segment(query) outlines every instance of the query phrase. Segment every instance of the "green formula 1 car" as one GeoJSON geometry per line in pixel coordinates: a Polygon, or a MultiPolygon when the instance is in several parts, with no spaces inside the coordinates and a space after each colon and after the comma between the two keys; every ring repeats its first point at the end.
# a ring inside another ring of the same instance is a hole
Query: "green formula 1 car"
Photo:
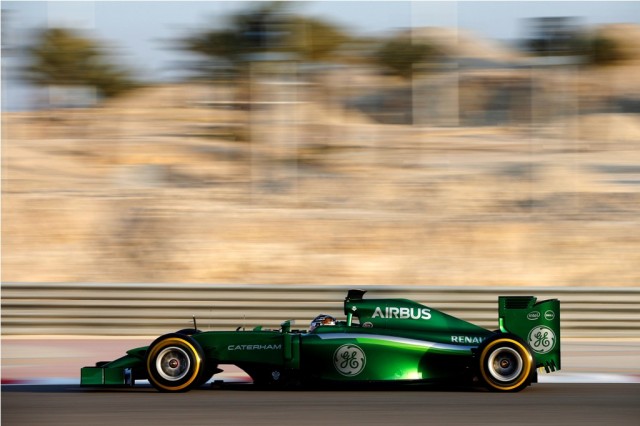
{"type": "Polygon", "coordinates": [[[97,363],[95,367],[81,368],[81,386],[133,386],[136,380],[148,380],[157,390],[165,392],[180,392],[201,386],[220,371],[218,365],[233,364],[244,370],[256,384],[275,385],[297,383],[309,384],[324,383],[433,382],[481,384],[493,391],[518,391],[537,381],[537,368],[542,367],[548,372],[560,370],[560,302],[554,299],[536,303],[536,297],[527,296],[499,297],[499,330],[491,331],[407,299],[364,299],[364,290],[350,290],[344,302],[345,321],[336,321],[327,314],[316,319],[309,331],[292,330],[290,322],[286,321],[279,330],[225,331],[202,332],[195,329],[187,329],[159,337],[148,346],[129,350],[125,356],[114,361],[97,363]]]}

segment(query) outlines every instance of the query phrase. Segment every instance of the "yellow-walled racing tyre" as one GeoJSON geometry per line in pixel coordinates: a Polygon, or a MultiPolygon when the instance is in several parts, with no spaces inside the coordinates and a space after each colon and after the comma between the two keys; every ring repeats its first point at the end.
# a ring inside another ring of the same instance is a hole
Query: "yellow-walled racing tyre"
{"type": "Polygon", "coordinates": [[[478,359],[479,379],[490,391],[517,392],[528,386],[534,377],[535,371],[535,362],[531,351],[523,340],[513,334],[496,334],[483,342],[478,349],[478,359]]]}
{"type": "Polygon", "coordinates": [[[149,382],[158,390],[162,392],[183,392],[202,384],[201,379],[205,369],[203,352],[199,344],[192,338],[184,334],[172,333],[160,337],[151,344],[147,352],[146,366],[149,382]]]}

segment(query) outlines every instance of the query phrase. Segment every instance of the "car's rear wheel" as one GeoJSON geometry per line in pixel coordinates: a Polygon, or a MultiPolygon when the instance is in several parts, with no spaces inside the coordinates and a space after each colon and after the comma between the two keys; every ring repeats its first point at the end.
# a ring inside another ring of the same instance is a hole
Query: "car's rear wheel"
{"type": "Polygon", "coordinates": [[[158,390],[164,392],[184,392],[201,383],[201,378],[205,370],[203,352],[199,344],[192,337],[182,334],[174,333],[159,337],[150,346],[147,352],[146,367],[150,383],[158,390]]]}
{"type": "Polygon", "coordinates": [[[535,372],[534,358],[526,343],[516,336],[509,334],[498,334],[486,340],[478,349],[479,355],[478,359],[479,375],[482,382],[489,389],[495,391],[515,392],[521,390],[530,384],[535,372]]]}

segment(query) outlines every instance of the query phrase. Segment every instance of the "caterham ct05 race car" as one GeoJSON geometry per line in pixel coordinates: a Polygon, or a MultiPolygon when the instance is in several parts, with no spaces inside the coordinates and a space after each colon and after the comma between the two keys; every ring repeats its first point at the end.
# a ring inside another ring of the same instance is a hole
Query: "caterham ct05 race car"
{"type": "Polygon", "coordinates": [[[81,386],[133,386],[136,380],[148,380],[157,390],[165,392],[181,392],[201,386],[221,370],[217,366],[233,364],[244,370],[256,383],[265,385],[334,383],[418,383],[439,381],[445,383],[480,384],[492,391],[518,391],[537,381],[537,368],[543,367],[548,372],[560,370],[560,302],[555,299],[538,302],[531,296],[499,296],[498,329],[492,331],[407,299],[364,299],[364,290],[350,290],[344,302],[345,321],[336,321],[329,315],[318,316],[309,330],[291,330],[291,321],[285,321],[279,330],[263,330],[260,326],[250,331],[200,331],[194,328],[160,336],[148,346],[130,350],[121,358],[81,369],[81,386]]]}

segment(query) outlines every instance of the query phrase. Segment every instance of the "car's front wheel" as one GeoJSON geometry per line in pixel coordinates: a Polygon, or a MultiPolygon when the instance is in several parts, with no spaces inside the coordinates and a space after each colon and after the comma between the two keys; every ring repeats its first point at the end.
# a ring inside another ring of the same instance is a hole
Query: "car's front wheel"
{"type": "Polygon", "coordinates": [[[480,380],[489,390],[515,392],[521,390],[530,384],[535,372],[534,358],[526,343],[516,336],[509,334],[497,334],[483,342],[478,351],[478,364],[480,380]]]}
{"type": "Polygon", "coordinates": [[[155,340],[150,346],[147,352],[146,367],[150,383],[158,390],[164,392],[184,392],[201,383],[201,377],[205,370],[203,352],[199,344],[192,337],[182,334],[175,333],[162,336],[155,340]]]}

